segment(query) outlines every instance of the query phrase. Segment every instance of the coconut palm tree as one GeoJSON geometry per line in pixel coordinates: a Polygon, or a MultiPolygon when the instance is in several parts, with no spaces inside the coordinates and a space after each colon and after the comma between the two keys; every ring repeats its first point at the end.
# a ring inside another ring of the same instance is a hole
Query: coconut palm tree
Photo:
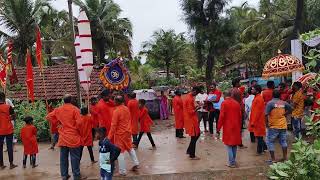
{"type": "Polygon", "coordinates": [[[125,56],[131,58],[131,49],[132,29],[132,25],[129,19],[125,18],[120,18],[121,8],[112,0],[74,0],[74,2],[87,12],[88,17],[90,21],[94,48],[95,53],[98,57],[100,63],[104,62],[105,60],[106,51],[112,54],[125,56]]]}
{"type": "Polygon", "coordinates": [[[151,40],[143,43],[143,51],[140,53],[147,55],[147,59],[154,59],[154,60],[162,62],[165,66],[166,67],[167,79],[171,78],[170,77],[170,69],[171,65],[181,57],[183,52],[187,48],[187,44],[185,40],[184,36],[182,33],[178,34],[176,34],[174,30],[170,30],[166,31],[162,29],[161,30],[154,32],[154,33],[151,40]]]}
{"type": "Polygon", "coordinates": [[[71,37],[72,30],[69,24],[68,13],[67,11],[58,11],[54,9],[50,8],[41,11],[40,15],[41,19],[39,23],[39,24],[41,31],[43,40],[44,51],[48,58],[47,59],[47,64],[50,65],[52,64],[52,56],[62,55],[71,57],[72,55],[72,48],[74,48],[74,46],[71,37]]]}
{"type": "MultiPolygon", "coordinates": [[[[184,13],[184,17],[185,21],[189,26],[191,30],[194,30],[195,34],[195,38],[196,50],[198,61],[198,65],[206,64],[206,79],[208,86],[211,81],[213,73],[213,68],[218,54],[219,54],[218,49],[222,50],[218,41],[228,36],[221,37],[221,35],[225,33],[230,34],[229,24],[226,20],[228,19],[221,18],[224,8],[228,1],[226,0],[181,0],[181,6],[184,13]]],[[[224,47],[224,42],[222,42],[224,47]]]]}
{"type": "Polygon", "coordinates": [[[31,49],[35,42],[35,29],[37,25],[38,19],[38,12],[45,7],[50,7],[48,0],[4,0],[0,5],[0,23],[4,28],[4,30],[0,30],[0,38],[13,39],[14,43],[14,49],[16,49],[18,53],[18,60],[17,64],[21,66],[25,65],[25,56],[27,48],[31,49]]]}

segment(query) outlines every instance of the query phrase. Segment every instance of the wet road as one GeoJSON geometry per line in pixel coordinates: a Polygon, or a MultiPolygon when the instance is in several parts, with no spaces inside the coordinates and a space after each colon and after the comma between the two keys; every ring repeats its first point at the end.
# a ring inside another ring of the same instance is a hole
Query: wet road
{"type": "MultiPolygon", "coordinates": [[[[191,161],[185,153],[190,140],[189,138],[181,139],[175,139],[175,130],[173,126],[173,122],[169,121],[155,121],[155,128],[153,128],[153,137],[157,146],[157,150],[149,150],[151,145],[146,135],[143,136],[137,154],[141,165],[139,171],[136,173],[130,172],[127,176],[134,176],[156,174],[164,174],[190,172],[207,171],[229,169],[226,167],[227,157],[225,147],[222,142],[211,137],[207,134],[202,134],[197,144],[196,155],[202,159],[198,161],[191,161]]],[[[23,148],[21,144],[16,146],[17,152],[14,153],[14,162],[20,166],[12,170],[6,169],[0,171],[0,180],[29,180],[52,179],[60,179],[59,164],[59,152],[57,147],[54,151],[48,150],[49,144],[39,144],[39,152],[37,159],[39,166],[33,169],[29,166],[25,169],[22,168],[22,162],[23,148]]],[[[244,144],[249,148],[238,150],[237,159],[240,166],[246,168],[258,166],[266,166],[265,160],[269,158],[268,154],[260,156],[256,156],[256,144],[251,144],[249,141],[249,136],[246,134],[244,138],[244,144]]],[[[99,179],[99,170],[98,163],[92,165],[86,148],[85,147],[81,164],[81,173],[88,177],[90,179],[99,179]]],[[[97,142],[95,142],[94,152],[96,160],[98,158],[98,153],[97,142]]],[[[277,145],[276,155],[281,159],[281,151],[279,145],[277,145]]],[[[126,156],[128,164],[127,168],[129,169],[132,165],[128,156],[126,156]]],[[[4,160],[6,165],[8,165],[7,153],[4,153],[4,160]]],[[[71,174],[71,167],[69,167],[69,174],[71,174]]]]}

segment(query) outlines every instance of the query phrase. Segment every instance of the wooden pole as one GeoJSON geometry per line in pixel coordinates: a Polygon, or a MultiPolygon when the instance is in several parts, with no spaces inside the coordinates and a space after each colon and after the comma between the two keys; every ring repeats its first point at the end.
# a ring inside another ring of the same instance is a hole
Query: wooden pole
{"type": "Polygon", "coordinates": [[[49,106],[47,97],[47,93],[45,81],[45,77],[43,68],[41,69],[40,67],[40,76],[42,76],[42,85],[44,93],[45,102],[46,104],[46,108],[50,107],[49,106]]]}
{"type": "MultiPolygon", "coordinates": [[[[77,97],[77,101],[80,106],[81,106],[81,99],[80,88],[80,84],[78,72],[77,62],[75,53],[75,49],[73,47],[72,50],[72,58],[74,62],[74,70],[76,83],[77,97]]],[[[72,42],[74,42],[75,34],[74,23],[73,18],[72,1],[73,0],[68,0],[69,17],[70,25],[72,29],[72,42]]]]}

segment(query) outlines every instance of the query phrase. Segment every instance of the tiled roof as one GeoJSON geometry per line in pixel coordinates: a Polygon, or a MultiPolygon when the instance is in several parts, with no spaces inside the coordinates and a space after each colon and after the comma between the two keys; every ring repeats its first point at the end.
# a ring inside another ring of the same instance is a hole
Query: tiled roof
{"type": "MultiPolygon", "coordinates": [[[[75,79],[74,68],[72,65],[68,65],[64,64],[65,65],[61,65],[45,67],[44,70],[45,83],[47,94],[47,99],[52,100],[61,99],[66,94],[71,94],[72,96],[76,96],[76,83],[75,79]]],[[[26,76],[26,68],[17,68],[16,70],[18,78],[19,84],[22,85],[22,89],[19,91],[15,91],[11,93],[11,98],[18,100],[27,100],[26,83],[25,84],[26,76]]],[[[37,100],[41,99],[45,99],[45,94],[42,81],[42,76],[40,76],[40,72],[38,67],[33,67],[34,79],[34,91],[35,99],[37,100]]],[[[98,95],[103,88],[103,86],[99,78],[100,70],[94,69],[91,75],[91,80],[90,95],[98,95]]],[[[85,96],[85,91],[81,88],[81,94],[85,96]]]]}

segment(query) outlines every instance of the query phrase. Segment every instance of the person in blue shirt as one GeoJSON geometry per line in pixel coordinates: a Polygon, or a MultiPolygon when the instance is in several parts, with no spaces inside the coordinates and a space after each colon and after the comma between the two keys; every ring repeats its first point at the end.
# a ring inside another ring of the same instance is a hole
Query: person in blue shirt
{"type": "Polygon", "coordinates": [[[120,155],[121,149],[111,143],[108,138],[105,137],[106,131],[106,129],[104,128],[99,128],[96,134],[96,139],[100,140],[99,141],[99,156],[100,172],[101,180],[112,180],[113,173],[114,169],[114,161],[117,160],[118,156],[120,155]]]}

